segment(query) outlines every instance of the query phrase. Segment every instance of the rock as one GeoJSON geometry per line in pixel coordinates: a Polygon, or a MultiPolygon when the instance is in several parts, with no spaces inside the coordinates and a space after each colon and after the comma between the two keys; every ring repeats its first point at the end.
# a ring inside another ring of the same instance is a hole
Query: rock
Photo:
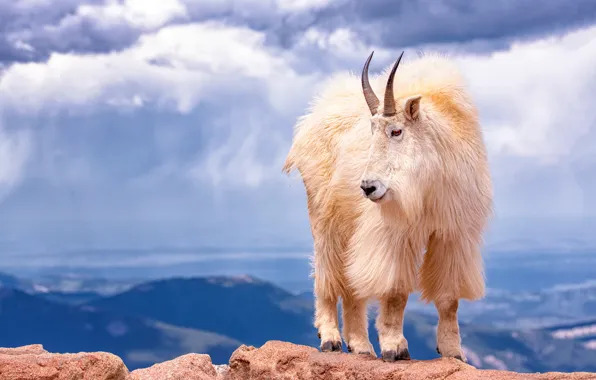
{"type": "Polygon", "coordinates": [[[8,348],[0,348],[0,379],[5,380],[104,380],[127,380],[128,370],[120,358],[110,353],[101,352],[69,354],[55,354],[46,352],[41,345],[31,345],[12,349],[8,348]]]}
{"type": "Polygon", "coordinates": [[[227,373],[229,369],[229,365],[214,365],[215,370],[217,374],[217,380],[224,380],[226,377],[227,373]]]}
{"type": "Polygon", "coordinates": [[[310,379],[311,356],[317,354],[318,350],[312,347],[303,346],[279,341],[268,341],[261,348],[257,349],[255,347],[243,345],[236,350],[230,358],[229,369],[224,380],[275,379],[282,379],[295,380],[310,379]]]}
{"type": "Polygon", "coordinates": [[[451,376],[448,380],[471,380],[484,379],[507,380],[527,380],[525,379],[534,380],[592,380],[596,379],[596,373],[562,373],[554,372],[538,374],[529,374],[495,370],[474,370],[470,371],[464,371],[458,372],[451,376]]]}
{"type": "Polygon", "coordinates": [[[34,344],[15,348],[0,348],[0,355],[11,355],[34,354],[39,354],[48,353],[41,344],[34,344]]]}
{"type": "Polygon", "coordinates": [[[189,354],[130,373],[120,358],[112,354],[103,352],[68,354],[49,353],[40,345],[32,345],[15,348],[0,348],[0,380],[349,380],[475,380],[479,379],[516,380],[596,380],[596,373],[554,373],[532,374],[493,370],[479,370],[456,359],[443,358],[426,361],[412,360],[389,363],[369,356],[343,353],[321,353],[318,349],[279,341],[269,341],[260,348],[243,345],[234,352],[228,365],[213,365],[210,356],[201,354],[189,354]]]}
{"type": "Polygon", "coordinates": [[[217,371],[212,364],[210,356],[203,354],[186,354],[175,359],[157,364],[145,369],[136,370],[131,373],[128,380],[217,380],[217,371]]]}
{"type": "Polygon", "coordinates": [[[350,379],[375,380],[416,380],[433,379],[468,380],[483,379],[516,380],[528,379],[541,380],[561,379],[578,380],[596,379],[596,373],[571,373],[520,374],[514,372],[491,370],[479,370],[458,360],[450,358],[443,358],[426,361],[411,360],[388,363],[370,356],[342,353],[322,353],[314,348],[277,341],[269,341],[260,348],[243,345],[234,352],[230,360],[229,369],[225,375],[224,380],[288,380],[292,379],[303,380],[346,380],[350,379]]]}

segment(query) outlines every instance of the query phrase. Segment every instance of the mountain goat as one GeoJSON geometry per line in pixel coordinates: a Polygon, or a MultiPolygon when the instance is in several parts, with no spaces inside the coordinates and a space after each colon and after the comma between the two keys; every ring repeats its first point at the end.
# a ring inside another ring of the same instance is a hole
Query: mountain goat
{"type": "Polygon", "coordinates": [[[457,314],[459,299],[477,300],[485,295],[483,262],[480,250],[484,230],[493,210],[493,193],[486,152],[475,106],[455,65],[447,57],[423,56],[398,68],[403,52],[393,66],[369,82],[368,69],[374,51],[365,62],[360,79],[346,72],[332,78],[312,104],[308,113],[297,120],[292,145],[283,168],[286,174],[298,168],[306,191],[308,212],[314,243],[313,271],[315,299],[314,326],[318,329],[322,351],[341,351],[342,342],[338,324],[337,301],[342,299],[343,337],[350,352],[376,356],[368,335],[367,301],[371,299],[379,300],[379,314],[376,319],[382,358],[386,361],[410,359],[407,341],[403,334],[404,310],[410,293],[419,289],[423,302],[433,302],[438,313],[437,350],[441,355],[467,361],[462,349],[457,314]],[[374,93],[385,94],[381,102],[374,93]]]}

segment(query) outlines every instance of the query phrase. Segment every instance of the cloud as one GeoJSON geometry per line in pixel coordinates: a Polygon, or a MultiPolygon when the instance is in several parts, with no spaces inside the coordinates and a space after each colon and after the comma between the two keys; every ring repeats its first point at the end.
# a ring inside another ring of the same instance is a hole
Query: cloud
{"type": "Polygon", "coordinates": [[[534,42],[514,44],[508,52],[496,52],[487,56],[466,56],[459,59],[462,69],[467,77],[472,92],[479,105],[487,144],[493,164],[494,181],[500,193],[499,210],[504,215],[519,216],[519,213],[551,216],[594,215],[594,203],[593,188],[588,185],[586,174],[587,166],[595,170],[596,146],[584,143],[596,134],[596,113],[591,100],[596,94],[596,74],[593,69],[596,65],[596,27],[590,27],[561,36],[554,36],[534,42]],[[576,169],[582,166],[585,173],[581,173],[576,169]]]}
{"type": "MultiPolygon", "coordinates": [[[[483,40],[495,42],[506,40],[513,41],[520,39],[535,38],[546,33],[563,32],[571,28],[587,26],[596,20],[596,8],[590,0],[580,0],[572,4],[563,0],[550,0],[542,2],[538,8],[535,2],[528,0],[512,2],[468,2],[464,0],[437,1],[423,0],[397,3],[389,0],[373,0],[365,2],[354,0],[338,0],[329,3],[327,7],[317,9],[313,19],[318,27],[333,30],[342,27],[348,27],[361,36],[363,40],[371,44],[380,45],[398,49],[420,45],[447,43],[461,43],[474,40],[483,40]]],[[[311,26],[302,24],[300,27],[311,26]]],[[[296,30],[300,29],[296,24],[296,30]]]]}
{"type": "Polygon", "coordinates": [[[154,31],[165,25],[187,20],[188,16],[185,4],[177,0],[162,1],[158,0],[68,0],[59,2],[42,0],[28,1],[0,1],[0,18],[3,22],[0,27],[0,62],[10,62],[45,61],[53,52],[66,53],[104,53],[121,50],[130,46],[144,33],[154,31]]]}
{"type": "Polygon", "coordinates": [[[78,17],[92,19],[99,27],[108,28],[116,24],[127,24],[134,28],[146,31],[154,30],[165,25],[170,22],[177,19],[185,19],[187,16],[186,6],[179,0],[161,1],[163,0],[126,0],[122,2],[110,0],[105,3],[100,5],[81,5],[77,10],[73,17],[78,17]]]}
{"type": "MultiPolygon", "coordinates": [[[[307,99],[306,90],[312,83],[308,75],[299,76],[280,58],[262,47],[263,35],[245,28],[224,26],[213,21],[203,24],[172,26],[143,36],[136,45],[117,53],[85,55],[55,54],[45,63],[14,64],[0,80],[0,99],[10,110],[16,125],[36,114],[46,121],[36,133],[36,177],[58,189],[77,191],[78,203],[45,186],[36,186],[30,190],[36,197],[53,198],[53,202],[36,205],[46,213],[60,219],[85,218],[89,220],[121,219],[122,214],[135,219],[169,218],[172,212],[187,221],[198,209],[159,199],[164,197],[218,199],[217,207],[227,207],[223,200],[236,187],[259,188],[264,182],[277,178],[291,131],[290,125],[307,99]],[[181,185],[179,190],[167,188],[166,181],[171,183],[190,182],[193,187],[181,185]],[[127,120],[121,115],[132,115],[133,125],[127,120]],[[148,189],[157,188],[157,195],[148,189]]],[[[239,211],[211,211],[220,214],[219,223],[225,223],[225,218],[246,220],[237,213],[248,212],[247,206],[239,211]]],[[[27,207],[35,207],[29,202],[20,203],[16,194],[14,203],[27,207]]],[[[250,203],[251,194],[234,197],[250,203]]],[[[43,218],[21,212],[20,218],[43,218]]]]}
{"type": "Polygon", "coordinates": [[[509,51],[494,53],[488,56],[462,58],[462,68],[468,77],[472,90],[485,113],[487,124],[487,137],[490,141],[493,152],[507,151],[511,154],[555,159],[572,154],[574,145],[596,125],[596,115],[587,99],[592,96],[596,83],[596,73],[593,69],[596,59],[596,26],[558,37],[553,37],[531,43],[513,45],[509,51]]]}
{"type": "MultiPolygon", "coordinates": [[[[14,64],[7,70],[0,83],[0,100],[17,110],[28,113],[55,110],[73,106],[82,107],[111,106],[136,108],[147,104],[188,113],[201,99],[223,97],[229,91],[249,93],[258,82],[275,89],[275,79],[291,79],[292,71],[279,57],[261,47],[264,38],[263,34],[243,27],[228,27],[216,22],[163,27],[155,33],[143,35],[134,46],[117,53],[80,55],[53,53],[47,62],[14,64]]],[[[271,102],[275,106],[279,102],[271,102]]]]}
{"type": "MultiPolygon", "coordinates": [[[[122,51],[108,54],[75,55],[54,53],[47,62],[13,64],[0,81],[0,100],[10,108],[12,113],[26,117],[34,114],[55,116],[67,111],[72,115],[99,115],[114,109],[138,114],[160,110],[164,112],[187,114],[190,118],[192,112],[199,112],[203,117],[196,128],[209,130],[205,135],[212,147],[210,156],[193,164],[185,164],[188,168],[186,177],[195,180],[205,179],[215,185],[224,177],[232,184],[258,186],[283,160],[283,144],[292,133],[288,127],[306,101],[309,90],[316,82],[316,77],[306,73],[299,75],[273,50],[263,47],[264,34],[246,28],[226,26],[216,22],[207,23],[170,26],[142,36],[136,44],[122,51]],[[269,156],[262,158],[266,153],[275,155],[274,162],[269,156]]],[[[168,138],[179,139],[189,131],[187,126],[168,138]]]]}
{"type": "MultiPolygon", "coordinates": [[[[48,20],[59,29],[83,19],[108,40],[127,34],[121,45],[90,43],[89,49],[58,49],[48,44],[48,59],[10,64],[0,78],[0,102],[4,108],[0,144],[0,157],[10,157],[11,165],[0,167],[0,178],[6,197],[0,205],[0,219],[15,236],[44,232],[39,247],[60,246],[70,236],[69,244],[146,244],[170,241],[198,243],[305,242],[310,238],[303,187],[299,180],[285,178],[280,169],[290,144],[293,126],[324,78],[342,69],[359,73],[369,50],[376,50],[371,71],[377,71],[392,62],[403,48],[385,41],[383,31],[408,25],[386,20],[378,1],[362,12],[348,1],[258,2],[213,2],[181,0],[140,7],[133,1],[72,6],[69,13],[48,20]],[[375,24],[381,32],[376,38],[361,28],[375,24]],[[284,31],[276,40],[275,31],[284,31]],[[299,32],[295,25],[307,26],[299,32]]],[[[500,34],[505,43],[476,55],[452,41],[488,37],[462,21],[466,14],[484,14],[481,5],[445,12],[463,22],[457,36],[452,33],[437,48],[450,54],[460,64],[479,107],[494,178],[498,219],[532,217],[547,221],[596,216],[595,156],[596,112],[592,105],[596,84],[593,69],[596,65],[596,26],[512,44],[522,21],[509,20],[513,28],[500,34]]],[[[436,31],[448,27],[439,23],[425,26],[425,35],[406,43],[405,60],[413,59],[421,46],[432,50],[440,40],[436,31]]],[[[399,17],[412,17],[418,3],[399,7],[399,17]]],[[[539,15],[554,11],[559,3],[551,1],[539,15]]],[[[74,28],[72,33],[82,39],[88,35],[74,28]]],[[[505,15],[490,24],[504,23],[505,15]]],[[[37,52],[39,46],[24,38],[37,52]]]]}
{"type": "Polygon", "coordinates": [[[231,26],[243,26],[263,33],[267,45],[290,49],[301,40],[305,30],[332,32],[347,28],[367,44],[385,46],[393,49],[432,45],[440,48],[443,44],[454,48],[486,52],[496,48],[506,49],[512,41],[537,37],[546,32],[560,32],[588,25],[596,20],[596,10],[591,0],[579,0],[570,5],[565,0],[547,0],[538,7],[530,0],[511,2],[478,2],[470,3],[460,0],[438,2],[423,0],[401,3],[385,0],[372,0],[365,3],[353,0],[166,0],[63,0],[58,3],[45,0],[2,0],[0,4],[0,62],[46,61],[53,52],[70,53],[104,53],[122,50],[134,44],[141,35],[169,25],[215,21],[231,26]]]}
{"type": "Polygon", "coordinates": [[[63,19],[74,12],[80,5],[85,4],[99,3],[98,0],[83,1],[77,0],[62,0],[58,2],[47,0],[0,0],[0,63],[5,62],[9,63],[44,59],[51,50],[56,47],[51,45],[52,41],[63,45],[65,40],[69,41],[74,37],[79,37],[75,34],[63,36],[61,40],[52,33],[51,27],[57,24],[63,19]]]}
{"type": "Polygon", "coordinates": [[[29,155],[31,146],[30,141],[30,134],[26,131],[8,131],[0,122],[0,202],[19,184],[22,179],[29,155]]]}

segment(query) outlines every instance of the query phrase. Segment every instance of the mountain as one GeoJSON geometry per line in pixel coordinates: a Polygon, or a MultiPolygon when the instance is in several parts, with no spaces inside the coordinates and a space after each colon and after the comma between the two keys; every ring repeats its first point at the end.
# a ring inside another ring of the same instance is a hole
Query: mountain
{"type": "MultiPolygon", "coordinates": [[[[14,346],[41,342],[51,351],[66,352],[106,350],[120,355],[131,368],[147,365],[189,352],[209,353],[216,364],[227,362],[232,351],[241,343],[259,346],[270,340],[281,340],[317,347],[319,343],[313,324],[313,297],[311,292],[294,295],[268,282],[249,276],[221,277],[174,278],[151,281],[133,286],[117,294],[105,296],[91,291],[70,292],[48,291],[33,295],[5,288],[0,292],[0,334],[5,345],[14,346]]],[[[551,320],[571,317],[581,309],[585,314],[591,309],[592,289],[585,286],[572,289],[568,287],[534,294],[526,293],[489,292],[487,299],[478,303],[463,303],[461,308],[460,327],[465,351],[471,364],[479,368],[506,369],[521,372],[572,371],[596,371],[596,321],[571,322],[543,327],[516,327],[515,318],[554,316],[551,320]]],[[[435,350],[436,312],[433,305],[418,307],[414,294],[406,310],[404,333],[408,340],[411,356],[416,359],[431,359],[439,357],[435,350]]],[[[376,352],[380,353],[374,321],[377,306],[373,303],[370,310],[369,333],[376,352]]],[[[12,278],[12,284],[19,286],[19,280],[12,278]]]]}
{"type": "Polygon", "coordinates": [[[0,273],[0,286],[4,286],[4,287],[20,289],[24,291],[34,291],[34,286],[32,282],[24,279],[22,279],[12,275],[4,273],[0,273]]]}
{"type": "Polygon", "coordinates": [[[130,280],[115,280],[72,273],[52,274],[44,274],[33,279],[19,277],[9,274],[0,272],[0,285],[9,288],[17,289],[29,294],[34,294],[51,301],[75,305],[80,304],[109,295],[119,293],[128,289],[140,281],[130,280]]]}
{"type": "Polygon", "coordinates": [[[226,363],[231,354],[241,343],[235,340],[218,334],[174,326],[158,321],[153,321],[146,318],[123,316],[108,312],[101,311],[89,306],[75,306],[51,302],[38,296],[28,294],[12,288],[0,287],[0,337],[3,347],[13,347],[41,343],[49,350],[57,352],[100,351],[112,352],[122,357],[128,367],[132,369],[143,367],[190,352],[210,353],[215,363],[226,363]]]}
{"type": "Polygon", "coordinates": [[[596,351],[596,320],[588,320],[571,324],[565,324],[556,326],[552,326],[546,329],[555,339],[573,340],[582,342],[583,346],[596,351]]]}
{"type": "MultiPolygon", "coordinates": [[[[210,331],[234,338],[247,344],[259,346],[268,340],[282,340],[317,347],[319,343],[312,323],[313,309],[312,294],[293,295],[271,284],[249,276],[239,277],[216,277],[160,280],[139,285],[121,294],[92,301],[88,305],[122,314],[146,317],[163,321],[167,323],[210,331]]],[[[464,345],[470,362],[479,368],[509,369],[520,372],[551,371],[596,371],[596,352],[577,340],[556,339],[549,329],[515,329],[476,324],[462,321],[460,325],[464,345]]],[[[436,315],[407,310],[404,325],[404,334],[408,340],[411,357],[418,359],[437,359],[435,336],[437,319],[436,315]]],[[[377,309],[373,303],[370,313],[369,334],[376,351],[380,353],[374,321],[377,309]]]]}
{"type": "MultiPolygon", "coordinates": [[[[313,302],[307,297],[294,295],[272,284],[250,276],[233,277],[180,278],[154,281],[139,285],[123,293],[89,302],[88,305],[120,314],[146,317],[175,325],[216,332],[258,347],[269,340],[283,340],[318,347],[319,343],[316,330],[313,325],[313,302]]],[[[432,316],[408,314],[405,332],[410,340],[410,349],[416,352],[417,358],[428,359],[437,357],[434,341],[429,340],[430,332],[434,329],[432,316]]],[[[376,332],[371,319],[369,329],[372,342],[377,343],[376,332]]]]}
{"type": "Polygon", "coordinates": [[[40,297],[50,301],[67,304],[75,305],[79,305],[98,299],[102,297],[102,295],[92,291],[70,292],[52,291],[48,291],[50,292],[34,293],[40,297]]]}
{"type": "Polygon", "coordinates": [[[34,278],[24,278],[5,273],[0,272],[0,286],[17,289],[29,294],[39,295],[49,300],[63,303],[74,304],[79,304],[109,295],[116,294],[126,290],[142,281],[138,280],[109,279],[81,274],[67,272],[59,274],[53,273],[46,273],[34,278]]]}
{"type": "Polygon", "coordinates": [[[103,295],[112,295],[129,289],[141,281],[137,280],[110,279],[82,274],[66,272],[61,274],[49,273],[38,276],[33,280],[29,280],[34,283],[34,292],[39,293],[53,292],[60,293],[89,293],[91,292],[103,295]]]}
{"type": "Polygon", "coordinates": [[[260,345],[269,340],[286,340],[301,344],[312,345],[319,344],[312,322],[312,308],[311,304],[274,285],[249,276],[232,277],[178,278],[153,281],[138,285],[122,293],[92,301],[87,304],[99,309],[108,310],[125,315],[140,316],[162,321],[174,325],[214,332],[233,338],[248,344],[260,345]]]}
{"type": "Polygon", "coordinates": [[[561,372],[584,371],[592,372],[596,371],[596,350],[588,348],[583,342],[572,339],[556,339],[548,329],[536,329],[518,330],[494,328],[486,326],[476,326],[468,324],[461,324],[462,339],[468,350],[467,355],[470,363],[480,368],[508,369],[520,372],[539,372],[556,371],[561,372]]]}
{"type": "MultiPolygon", "coordinates": [[[[502,327],[515,329],[526,328],[544,328],[569,323],[573,323],[592,318],[596,315],[596,281],[589,281],[583,283],[556,287],[538,292],[512,292],[489,289],[484,299],[473,302],[461,301],[459,312],[460,320],[478,325],[502,327]]],[[[437,312],[432,304],[427,305],[418,302],[418,294],[413,294],[410,299],[409,309],[433,315],[437,312]]],[[[306,298],[307,294],[302,295],[306,298]]]]}
{"type": "MultiPolygon", "coordinates": [[[[596,350],[590,348],[580,341],[572,339],[558,339],[553,336],[553,331],[546,329],[530,329],[524,330],[493,327],[460,322],[460,330],[462,338],[462,345],[469,362],[477,368],[509,370],[520,372],[573,371],[596,371],[596,350]]],[[[435,347],[437,317],[410,311],[406,311],[404,322],[404,336],[408,339],[409,350],[412,358],[423,360],[437,358],[435,347]]],[[[377,307],[373,306],[370,313],[369,332],[371,341],[378,353],[377,333],[374,327],[374,319],[377,307]]],[[[596,320],[593,327],[596,327],[596,320]]]]}

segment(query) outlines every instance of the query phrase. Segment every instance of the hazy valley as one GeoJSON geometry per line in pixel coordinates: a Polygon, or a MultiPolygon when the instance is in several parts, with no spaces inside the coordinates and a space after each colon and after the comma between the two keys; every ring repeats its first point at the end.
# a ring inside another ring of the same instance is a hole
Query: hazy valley
{"type": "MultiPolygon", "coordinates": [[[[312,292],[303,288],[287,289],[253,276],[239,275],[192,277],[177,276],[159,279],[108,279],[90,275],[59,274],[55,273],[26,278],[1,274],[0,311],[2,346],[15,346],[41,342],[49,350],[58,352],[103,351],[115,352],[132,369],[169,359],[187,352],[203,352],[211,355],[215,363],[226,363],[230,355],[241,343],[258,346],[269,340],[282,340],[314,346],[318,345],[316,331],[311,322],[313,313],[312,292]]],[[[509,369],[519,371],[596,371],[596,283],[586,280],[577,284],[547,288],[542,291],[489,290],[485,299],[476,303],[463,302],[460,311],[462,338],[470,363],[479,368],[509,369]]],[[[436,323],[436,313],[432,305],[421,304],[413,294],[406,312],[405,332],[413,359],[436,358],[434,330],[436,323]]],[[[369,331],[375,348],[379,352],[373,319],[376,313],[374,302],[371,306],[369,331]]]]}

